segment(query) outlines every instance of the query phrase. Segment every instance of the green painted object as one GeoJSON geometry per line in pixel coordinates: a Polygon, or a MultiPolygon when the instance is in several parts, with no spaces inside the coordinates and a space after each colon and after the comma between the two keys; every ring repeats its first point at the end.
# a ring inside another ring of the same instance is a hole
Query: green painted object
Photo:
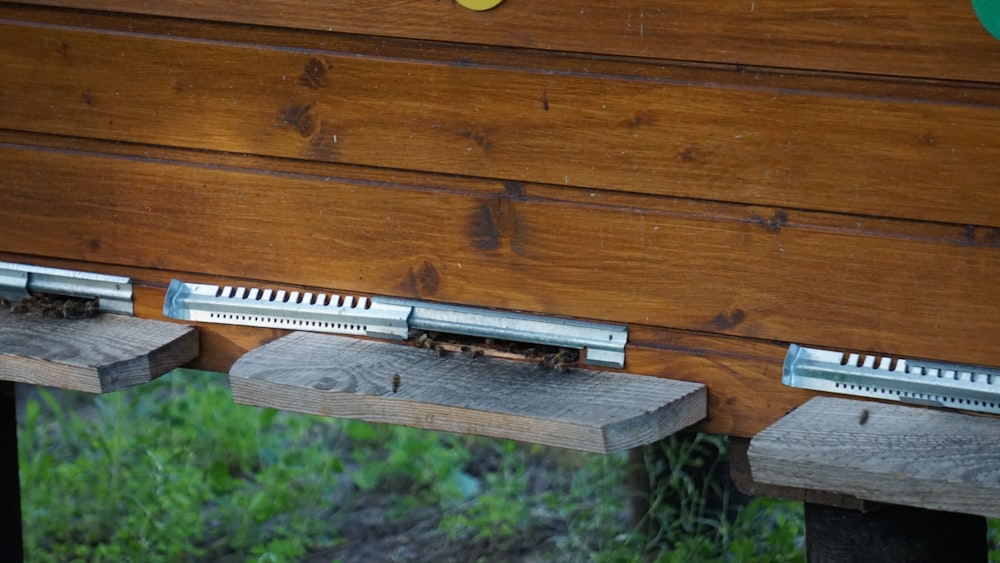
{"type": "Polygon", "coordinates": [[[973,7],[979,19],[986,30],[995,38],[1000,40],[1000,0],[972,0],[973,7]]]}

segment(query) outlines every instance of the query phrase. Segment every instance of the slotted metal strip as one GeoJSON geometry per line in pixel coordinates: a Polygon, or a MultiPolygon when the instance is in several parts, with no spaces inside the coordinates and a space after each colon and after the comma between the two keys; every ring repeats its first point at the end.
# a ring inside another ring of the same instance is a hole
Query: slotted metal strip
{"type": "Polygon", "coordinates": [[[305,292],[185,283],[174,279],[168,290],[164,306],[164,315],[170,318],[203,322],[358,335],[395,339],[406,339],[408,330],[407,320],[411,308],[392,305],[374,303],[363,297],[345,296],[305,292]]]}
{"type": "Polygon", "coordinates": [[[98,299],[100,311],[131,315],[133,311],[131,280],[127,277],[4,262],[0,262],[0,294],[12,301],[27,297],[29,292],[98,299]]]}
{"type": "Polygon", "coordinates": [[[413,329],[587,350],[584,363],[605,367],[624,368],[628,330],[626,326],[597,323],[539,315],[384,297],[358,298],[317,293],[197,284],[192,284],[174,280],[169,287],[164,306],[164,315],[174,319],[216,323],[359,335],[405,340],[413,329]]]}
{"type": "Polygon", "coordinates": [[[789,386],[842,394],[898,401],[907,403],[1000,414],[1000,369],[995,368],[833,351],[801,347],[793,344],[789,348],[783,367],[783,383],[789,386]]]}

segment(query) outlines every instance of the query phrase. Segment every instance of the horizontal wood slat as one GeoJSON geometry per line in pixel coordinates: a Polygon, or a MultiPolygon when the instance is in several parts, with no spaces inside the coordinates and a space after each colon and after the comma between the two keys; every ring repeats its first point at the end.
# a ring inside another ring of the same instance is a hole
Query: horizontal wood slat
{"type": "Polygon", "coordinates": [[[425,350],[335,335],[296,332],[246,354],[231,367],[229,380],[237,403],[322,415],[509,439],[598,453],[611,453],[656,442],[703,419],[707,411],[705,386],[699,384],[604,371],[574,370],[559,373],[522,362],[483,357],[473,359],[457,353],[442,358],[425,350]]]}
{"type": "Polygon", "coordinates": [[[1000,365],[996,346],[1000,301],[993,299],[1000,270],[1000,230],[835,215],[791,210],[659,198],[522,184],[460,180],[450,188],[446,177],[401,183],[380,182],[377,170],[366,171],[364,182],[335,177],[339,167],[330,166],[326,176],[5,145],[0,150],[0,165],[4,170],[4,204],[0,211],[0,251],[254,279],[356,292],[409,297],[842,348],[987,365],[1000,365]]]}
{"type": "Polygon", "coordinates": [[[739,0],[661,0],[657,2],[584,0],[570,3],[541,0],[508,0],[490,12],[471,12],[453,2],[397,1],[360,4],[349,0],[262,2],[187,0],[25,0],[30,4],[74,7],[354,33],[631,56],[907,76],[917,76],[1000,82],[1000,44],[983,29],[968,2],[922,2],[918,0],[897,0],[875,3],[853,0],[800,0],[776,2],[739,0]]]}
{"type": "Polygon", "coordinates": [[[736,83],[698,82],[684,69],[682,81],[665,71],[657,78],[533,70],[290,49],[128,33],[107,33],[7,22],[0,25],[0,66],[5,70],[0,96],[0,127],[95,138],[417,170],[775,206],[997,226],[1000,194],[994,187],[1000,155],[1000,92],[978,91],[976,103],[920,99],[927,86],[913,85],[890,96],[811,90],[806,78],[768,79],[766,87],[755,86],[739,73],[730,73],[736,83]]]}
{"type": "Polygon", "coordinates": [[[748,453],[753,479],[763,483],[807,488],[852,495],[863,499],[954,512],[1000,517],[1000,504],[996,500],[1000,490],[1000,419],[967,415],[954,412],[883,404],[875,402],[816,397],[753,438],[748,453]]]}
{"type": "Polygon", "coordinates": [[[39,313],[13,314],[0,307],[0,380],[47,386],[96,393],[116,391],[150,381],[175,368],[196,358],[199,352],[197,330],[187,326],[113,314],[104,314],[84,319],[68,319],[43,316],[39,313]]]}
{"type": "MultiPolygon", "coordinates": [[[[626,370],[635,373],[705,384],[708,388],[708,418],[694,427],[701,431],[749,437],[762,430],[793,408],[808,400],[815,392],[784,386],[781,382],[781,372],[787,344],[704,334],[635,325],[630,327],[630,340],[626,354],[626,370]]],[[[225,285],[263,285],[262,281],[226,278],[204,273],[180,272],[0,253],[0,260],[88,271],[96,271],[129,277],[133,280],[135,316],[140,318],[171,321],[162,316],[165,289],[172,278],[179,278],[197,283],[221,283],[225,285]]],[[[289,333],[288,331],[218,324],[194,323],[199,327],[200,353],[187,367],[227,373],[235,361],[244,354],[289,333]]],[[[291,286],[305,291],[312,288],[291,286]]]]}

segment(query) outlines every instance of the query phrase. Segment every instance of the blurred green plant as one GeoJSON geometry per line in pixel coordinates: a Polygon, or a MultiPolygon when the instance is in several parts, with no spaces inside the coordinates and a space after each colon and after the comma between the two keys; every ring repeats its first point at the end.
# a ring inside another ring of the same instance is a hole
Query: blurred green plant
{"type": "Polygon", "coordinates": [[[322,443],[335,432],[332,421],[234,405],[223,377],[199,372],[175,372],[145,387],[95,398],[96,416],[84,418],[62,406],[47,389],[38,390],[41,401],[29,400],[19,438],[26,552],[31,561],[143,561],[292,559],[334,541],[326,522],[316,516],[328,508],[318,503],[335,487],[342,465],[322,443]]]}
{"type": "MultiPolygon", "coordinates": [[[[763,561],[803,561],[804,524],[801,504],[759,498],[738,509],[728,505],[728,491],[711,475],[725,447],[724,438],[707,435],[669,439],[654,446],[658,455],[646,457],[652,486],[649,519],[638,529],[630,528],[626,474],[630,471],[628,455],[597,456],[504,441],[287,413],[234,405],[223,375],[178,370],[149,385],[103,397],[68,398],[41,389],[27,404],[19,433],[26,551],[29,561],[293,561],[343,544],[341,511],[356,496],[362,504],[374,496],[391,499],[384,517],[388,523],[418,507],[434,506],[442,538],[461,553],[463,545],[478,545],[480,553],[501,553],[528,545],[547,558],[569,561],[763,561]]],[[[1000,563],[1000,522],[990,521],[990,562],[1000,563]]]]}

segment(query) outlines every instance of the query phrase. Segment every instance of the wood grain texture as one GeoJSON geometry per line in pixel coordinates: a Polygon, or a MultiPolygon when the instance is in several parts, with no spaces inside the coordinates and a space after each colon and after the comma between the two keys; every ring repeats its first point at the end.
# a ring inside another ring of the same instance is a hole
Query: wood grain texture
{"type": "Polygon", "coordinates": [[[814,89],[809,79],[795,76],[754,79],[744,75],[645,65],[633,75],[566,67],[555,58],[536,60],[530,69],[485,59],[469,64],[456,49],[449,60],[423,60],[423,51],[411,49],[388,55],[231,41],[222,29],[218,38],[200,37],[79,29],[9,20],[0,24],[0,64],[5,70],[0,127],[73,136],[404,169],[746,203],[996,226],[1000,196],[993,187],[1000,153],[1000,90],[984,88],[949,93],[949,101],[923,100],[928,84],[896,85],[891,93],[871,94],[869,82],[842,80],[836,92],[814,89]]]}
{"type": "Polygon", "coordinates": [[[490,12],[471,12],[451,2],[400,1],[360,4],[346,0],[332,1],[290,0],[282,3],[196,0],[25,0],[31,4],[120,11],[341,32],[668,59],[907,76],[918,76],[1000,82],[1000,45],[982,28],[968,2],[927,3],[916,0],[894,0],[875,4],[858,0],[751,2],[736,0],[607,1],[592,0],[564,3],[541,0],[509,0],[490,12]]]}
{"type": "Polygon", "coordinates": [[[829,491],[881,502],[994,517],[1000,516],[1000,505],[996,501],[1000,488],[1000,419],[871,402],[815,397],[752,439],[748,455],[754,480],[764,483],[829,491]]]}
{"type": "MultiPolygon", "coordinates": [[[[728,441],[731,478],[741,492],[754,497],[760,496],[792,500],[809,504],[828,506],[860,511],[869,510],[880,505],[850,495],[834,493],[828,491],[761,483],[753,479],[748,456],[748,451],[750,444],[750,438],[730,437],[728,441]]],[[[817,532],[822,533],[826,530],[817,532]]]]}
{"type": "MultiPolygon", "coordinates": [[[[708,386],[708,417],[693,428],[701,431],[749,437],[764,429],[790,410],[814,396],[815,392],[786,386],[781,383],[782,364],[787,348],[787,343],[760,341],[633,325],[630,329],[630,343],[627,348],[625,370],[634,373],[700,383],[708,386]]],[[[228,372],[234,362],[244,354],[289,333],[281,330],[203,323],[197,325],[201,343],[199,357],[186,366],[220,372],[228,372]]],[[[171,279],[178,278],[197,283],[221,283],[225,285],[262,285],[261,281],[220,277],[210,274],[117,266],[106,264],[98,268],[102,272],[130,277],[133,281],[135,316],[163,321],[162,313],[165,290],[171,279]]],[[[96,268],[93,263],[0,253],[0,260],[71,269],[96,268]]],[[[289,288],[306,291],[320,289],[294,286],[289,288]]]]}
{"type": "Polygon", "coordinates": [[[659,198],[494,181],[451,184],[449,178],[413,176],[408,183],[383,183],[377,170],[367,171],[365,180],[319,175],[8,146],[0,147],[5,196],[0,216],[0,251],[268,281],[271,285],[297,285],[619,322],[975,364],[1000,365],[996,347],[1000,302],[992,298],[1000,271],[1000,230],[659,198]]]}
{"type": "Polygon", "coordinates": [[[577,370],[561,373],[520,362],[490,358],[474,359],[458,354],[440,358],[426,351],[398,345],[331,335],[295,332],[243,356],[233,366],[229,374],[235,402],[307,413],[510,439],[599,453],[611,453],[657,441],[704,418],[706,410],[706,391],[703,385],[618,373],[577,370]]]}
{"type": "Polygon", "coordinates": [[[196,358],[198,354],[197,330],[186,326],[105,313],[89,319],[59,319],[33,314],[15,315],[0,309],[0,380],[11,381],[96,393],[110,392],[147,382],[196,358]]]}

